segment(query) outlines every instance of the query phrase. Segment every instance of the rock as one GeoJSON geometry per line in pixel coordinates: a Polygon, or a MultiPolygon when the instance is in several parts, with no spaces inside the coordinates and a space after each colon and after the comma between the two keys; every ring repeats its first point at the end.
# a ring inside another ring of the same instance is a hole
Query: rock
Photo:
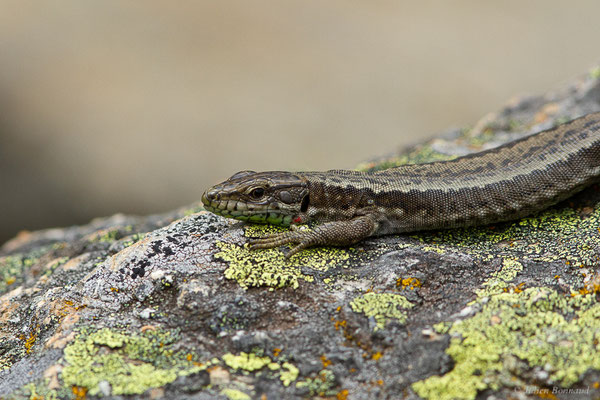
{"type": "MultiPolygon", "coordinates": [[[[523,220],[491,226],[369,239],[350,248],[319,248],[307,250],[287,262],[279,249],[251,252],[244,245],[248,236],[269,233],[278,228],[248,225],[214,216],[196,205],[162,215],[143,217],[118,216],[95,220],[89,225],[21,234],[0,248],[0,398],[11,398],[136,396],[140,398],[300,398],[323,397],[343,399],[402,398],[457,399],[523,397],[558,390],[587,390],[585,397],[600,396],[600,355],[597,345],[600,322],[599,284],[600,190],[593,186],[557,206],[523,220]]],[[[374,170],[406,163],[445,159],[509,141],[600,108],[599,68],[561,91],[514,101],[500,112],[489,114],[470,130],[452,131],[428,143],[361,165],[363,169],[374,170]]]]}

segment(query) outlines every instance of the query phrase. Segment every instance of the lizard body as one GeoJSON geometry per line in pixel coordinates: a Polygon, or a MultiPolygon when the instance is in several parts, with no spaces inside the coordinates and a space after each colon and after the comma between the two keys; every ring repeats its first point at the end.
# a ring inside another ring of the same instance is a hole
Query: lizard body
{"type": "Polygon", "coordinates": [[[295,230],[251,240],[251,249],[268,248],[297,243],[286,256],[290,256],[307,247],[318,245],[346,246],[368,237],[414,231],[462,227],[488,224],[520,218],[559,202],[593,183],[600,181],[600,112],[584,116],[553,128],[492,149],[447,161],[402,166],[372,173],[344,170],[334,170],[323,172],[291,172],[277,171],[263,172],[241,171],[222,183],[207,190],[201,197],[207,210],[222,216],[252,222],[292,225],[298,223],[317,222],[315,229],[308,231],[295,230]]]}

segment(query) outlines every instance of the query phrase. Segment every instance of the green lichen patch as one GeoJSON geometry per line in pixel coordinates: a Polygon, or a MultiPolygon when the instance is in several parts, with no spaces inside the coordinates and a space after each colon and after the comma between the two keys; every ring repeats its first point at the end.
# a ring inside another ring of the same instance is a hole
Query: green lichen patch
{"type": "Polygon", "coordinates": [[[9,397],[2,397],[2,399],[19,400],[46,400],[69,399],[78,398],[74,392],[79,389],[70,388],[64,388],[50,389],[49,386],[51,379],[47,378],[41,378],[29,383],[10,393],[9,397]]]}
{"type": "Polygon", "coordinates": [[[103,242],[110,243],[120,239],[125,236],[133,232],[133,226],[129,225],[128,226],[107,228],[99,230],[91,234],[86,238],[90,242],[103,242]]]}
{"type": "Polygon", "coordinates": [[[175,380],[178,376],[187,375],[198,371],[199,367],[193,365],[186,354],[173,352],[170,348],[179,336],[171,331],[149,330],[138,335],[134,335],[113,331],[107,328],[99,330],[90,332],[82,331],[72,344],[66,347],[64,351],[64,360],[66,365],[62,372],[61,376],[65,385],[87,388],[89,394],[96,395],[100,393],[99,382],[106,381],[110,384],[113,395],[141,394],[148,389],[162,386],[175,380]]]}
{"type": "Polygon", "coordinates": [[[251,400],[251,396],[237,389],[230,388],[226,388],[222,390],[221,389],[221,394],[225,396],[230,400],[251,400]]]}
{"type": "Polygon", "coordinates": [[[253,371],[261,369],[271,363],[271,359],[268,357],[260,357],[252,353],[248,353],[242,352],[238,355],[230,354],[226,354],[222,356],[222,358],[226,365],[234,369],[238,370],[240,369],[248,371],[253,371]]]}
{"type": "Polygon", "coordinates": [[[222,250],[214,256],[229,263],[229,267],[224,272],[225,278],[236,280],[240,286],[244,288],[264,286],[273,289],[287,287],[298,288],[300,279],[310,282],[314,281],[314,274],[327,271],[331,268],[348,266],[350,262],[350,250],[339,248],[317,248],[307,249],[286,260],[284,254],[280,249],[271,249],[250,251],[246,245],[242,247],[233,244],[218,242],[217,246],[222,250]]]}
{"type": "Polygon", "coordinates": [[[585,215],[581,215],[574,209],[567,207],[557,209],[551,209],[533,216],[509,223],[502,224],[495,227],[481,227],[450,230],[419,234],[412,236],[421,241],[423,245],[439,252],[454,251],[458,248],[463,251],[476,256],[489,258],[490,254],[521,260],[554,261],[563,260],[573,265],[591,265],[599,262],[599,256],[596,249],[600,248],[600,233],[598,229],[600,225],[600,208],[596,208],[585,215]]]}
{"type": "Polygon", "coordinates": [[[91,243],[111,243],[119,241],[123,243],[123,247],[128,247],[141,240],[146,236],[146,233],[138,233],[134,232],[134,228],[131,224],[126,226],[103,229],[94,232],[87,237],[87,241],[91,243]]]}
{"type": "Polygon", "coordinates": [[[322,369],[317,375],[313,377],[309,377],[303,380],[296,383],[296,387],[298,388],[307,390],[311,396],[319,396],[323,397],[328,396],[332,396],[336,395],[336,391],[333,389],[335,386],[335,376],[333,372],[327,369],[322,369]]]}
{"type": "Polygon", "coordinates": [[[374,318],[376,323],[374,330],[383,329],[389,320],[393,318],[402,324],[406,321],[407,315],[405,310],[415,307],[405,296],[389,293],[378,293],[370,292],[355,298],[349,303],[354,312],[366,314],[365,316],[374,318]]]}
{"type": "Polygon", "coordinates": [[[260,237],[262,236],[282,233],[288,231],[288,229],[277,225],[267,224],[248,224],[244,226],[244,236],[250,238],[260,237]]]}
{"type": "Polygon", "coordinates": [[[0,295],[1,295],[13,289],[23,282],[27,275],[26,272],[29,268],[39,261],[40,257],[52,248],[50,247],[44,247],[28,253],[9,255],[11,256],[0,257],[0,295]]]}
{"type": "Polygon", "coordinates": [[[508,282],[509,282],[516,278],[517,274],[523,270],[523,265],[515,259],[505,258],[502,263],[502,268],[500,271],[492,273],[488,279],[482,284],[482,288],[476,291],[478,297],[490,296],[494,294],[500,294],[508,288],[508,282]]]}
{"type": "Polygon", "coordinates": [[[258,371],[265,369],[265,373],[272,377],[278,376],[283,385],[287,387],[298,378],[299,370],[296,366],[288,362],[276,362],[267,356],[263,356],[253,353],[248,353],[242,352],[238,355],[229,353],[222,356],[223,362],[230,368],[236,371],[241,371],[245,374],[252,373],[263,373],[258,371]]]}
{"type": "Polygon", "coordinates": [[[133,234],[128,236],[122,239],[124,247],[128,247],[132,245],[145,238],[147,234],[148,233],[135,233],[133,234]]]}
{"type": "Polygon", "coordinates": [[[419,396],[429,399],[474,399],[479,391],[489,389],[496,390],[502,387],[524,388],[528,383],[522,380],[529,368],[536,367],[542,369],[548,374],[547,385],[557,384],[563,387],[568,387],[579,381],[587,369],[600,369],[600,306],[594,295],[572,296],[560,294],[548,288],[529,288],[519,293],[503,293],[492,296],[473,317],[454,323],[449,332],[452,337],[450,345],[446,351],[455,361],[454,369],[442,376],[434,376],[411,385],[419,396]]]}
{"type": "Polygon", "coordinates": [[[299,369],[294,365],[288,362],[284,362],[281,366],[282,366],[282,370],[280,374],[280,379],[284,386],[288,386],[298,378],[299,374],[299,369]]]}

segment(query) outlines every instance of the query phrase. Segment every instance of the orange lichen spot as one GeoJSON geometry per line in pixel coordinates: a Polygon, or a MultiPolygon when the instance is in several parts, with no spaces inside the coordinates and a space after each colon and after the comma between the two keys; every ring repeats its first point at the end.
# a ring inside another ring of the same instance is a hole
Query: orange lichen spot
{"type": "Polygon", "coordinates": [[[24,347],[25,347],[27,355],[28,354],[30,354],[33,347],[37,339],[37,333],[39,329],[39,324],[35,326],[35,327],[25,341],[24,347]]]}
{"type": "Polygon", "coordinates": [[[560,275],[556,275],[555,274],[554,279],[558,279],[556,280],[560,279],[561,276],[560,275]]]}
{"type": "Polygon", "coordinates": [[[281,348],[274,348],[272,352],[274,357],[278,357],[282,350],[281,348]]]}
{"type": "Polygon", "coordinates": [[[76,400],[82,400],[86,398],[86,396],[88,389],[85,387],[76,386],[72,386],[72,392],[74,395],[76,400]]]}
{"type": "Polygon", "coordinates": [[[330,364],[331,366],[331,361],[328,359],[327,359],[325,355],[321,355],[320,358],[321,361],[324,368],[327,368],[330,364]]]}
{"type": "Polygon", "coordinates": [[[338,400],[347,400],[347,399],[349,392],[347,389],[344,389],[337,393],[336,398],[338,400]]]}
{"type": "Polygon", "coordinates": [[[520,282],[514,289],[514,293],[519,293],[523,292],[523,287],[524,289],[525,284],[524,282],[520,282]]]}
{"type": "Polygon", "coordinates": [[[352,368],[348,371],[351,373],[354,373],[358,370],[356,368],[352,368]]]}
{"type": "Polygon", "coordinates": [[[379,352],[374,353],[371,358],[376,361],[378,360],[382,357],[382,353],[378,351],[379,352]]]}
{"type": "Polygon", "coordinates": [[[335,320],[334,325],[335,329],[338,330],[339,330],[340,327],[345,328],[347,323],[347,321],[345,320],[335,320]]]}
{"type": "Polygon", "coordinates": [[[408,277],[406,278],[401,278],[397,279],[396,284],[397,287],[401,287],[403,290],[405,289],[414,290],[415,288],[419,288],[423,285],[419,279],[412,277],[408,277]]]}
{"type": "Polygon", "coordinates": [[[187,361],[192,361],[193,357],[194,356],[190,353],[189,352],[186,356],[187,361]]]}
{"type": "Polygon", "coordinates": [[[592,385],[594,389],[596,389],[600,388],[600,382],[596,381],[592,383],[592,385]]]}
{"type": "Polygon", "coordinates": [[[119,292],[119,289],[117,288],[112,287],[109,289],[113,292],[119,292]]]}
{"type": "Polygon", "coordinates": [[[266,394],[262,394],[260,398],[262,400],[267,400],[267,398],[266,394]]]}
{"type": "Polygon", "coordinates": [[[384,382],[382,379],[379,379],[376,381],[377,385],[382,386],[383,386],[384,382]]]}
{"type": "Polygon", "coordinates": [[[8,277],[10,278],[6,278],[5,282],[7,285],[11,285],[16,282],[16,277],[8,277]]]}
{"type": "Polygon", "coordinates": [[[584,287],[578,290],[578,292],[572,292],[571,295],[574,296],[578,294],[583,295],[600,292],[600,273],[598,273],[591,277],[591,279],[586,283],[585,283],[584,287]]]}
{"type": "Polygon", "coordinates": [[[567,260],[565,263],[567,265],[571,265],[571,262],[567,260]]]}
{"type": "Polygon", "coordinates": [[[336,308],[336,312],[340,312],[341,308],[341,306],[339,306],[336,308]]]}

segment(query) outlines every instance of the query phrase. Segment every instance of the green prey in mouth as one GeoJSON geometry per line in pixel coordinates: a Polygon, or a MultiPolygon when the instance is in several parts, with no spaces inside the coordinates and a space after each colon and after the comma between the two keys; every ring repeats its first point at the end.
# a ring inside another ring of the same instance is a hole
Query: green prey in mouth
{"type": "Polygon", "coordinates": [[[302,222],[302,202],[304,197],[308,195],[307,183],[300,178],[288,172],[271,172],[262,174],[251,171],[241,171],[234,175],[226,181],[211,188],[204,193],[201,199],[206,210],[227,218],[232,218],[249,222],[277,225],[286,227],[294,223],[302,222]],[[252,180],[247,180],[248,176],[252,176],[252,180]]]}

